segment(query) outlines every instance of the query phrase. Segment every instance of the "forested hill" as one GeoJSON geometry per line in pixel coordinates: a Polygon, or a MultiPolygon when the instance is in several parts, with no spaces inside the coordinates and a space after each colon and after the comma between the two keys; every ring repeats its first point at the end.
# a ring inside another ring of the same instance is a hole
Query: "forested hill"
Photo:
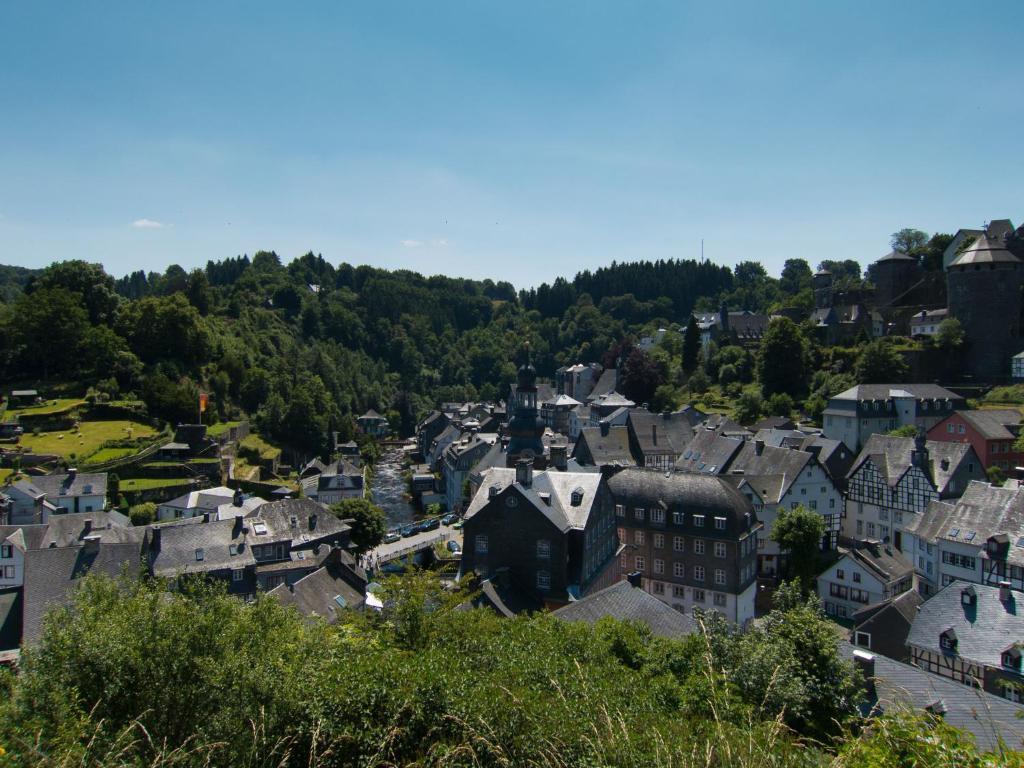
{"type": "Polygon", "coordinates": [[[644,332],[673,322],[684,323],[697,302],[709,307],[726,298],[733,306],[759,309],[808,298],[810,270],[805,261],[788,268],[790,281],[770,279],[759,265],[747,261],[735,269],[692,261],[624,262],[518,293],[509,282],[480,281],[331,263],[311,252],[286,264],[272,251],[215,262],[189,272],[174,264],[161,274],[138,272],[116,280],[99,266],[79,261],[60,262],[35,273],[7,267],[9,294],[0,305],[0,374],[6,384],[65,384],[115,399],[142,398],[154,414],[175,422],[192,416],[198,390],[208,391],[218,416],[251,415],[263,432],[304,451],[322,450],[331,431],[351,434],[354,416],[370,407],[389,413],[407,433],[419,417],[439,400],[492,399],[502,396],[515,375],[515,358],[528,340],[541,375],[551,375],[558,365],[579,360],[613,360],[644,332]]]}

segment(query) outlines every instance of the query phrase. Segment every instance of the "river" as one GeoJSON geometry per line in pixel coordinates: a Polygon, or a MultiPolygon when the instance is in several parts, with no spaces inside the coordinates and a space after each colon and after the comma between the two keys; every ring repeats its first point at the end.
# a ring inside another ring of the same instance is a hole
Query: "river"
{"type": "Polygon", "coordinates": [[[384,510],[389,530],[413,521],[415,510],[407,499],[408,485],[402,474],[403,468],[401,463],[402,453],[400,447],[386,450],[375,465],[371,489],[372,501],[384,510]]]}

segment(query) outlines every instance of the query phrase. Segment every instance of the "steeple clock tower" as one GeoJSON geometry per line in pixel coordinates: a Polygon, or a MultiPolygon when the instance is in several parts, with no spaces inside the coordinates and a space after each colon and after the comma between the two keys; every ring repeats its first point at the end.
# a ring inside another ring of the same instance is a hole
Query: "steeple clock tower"
{"type": "Polygon", "coordinates": [[[510,440],[507,451],[508,466],[514,466],[518,459],[535,459],[543,456],[543,437],[545,425],[539,416],[537,398],[537,373],[531,362],[529,344],[526,343],[527,361],[518,369],[514,408],[514,413],[509,423],[510,440]]]}

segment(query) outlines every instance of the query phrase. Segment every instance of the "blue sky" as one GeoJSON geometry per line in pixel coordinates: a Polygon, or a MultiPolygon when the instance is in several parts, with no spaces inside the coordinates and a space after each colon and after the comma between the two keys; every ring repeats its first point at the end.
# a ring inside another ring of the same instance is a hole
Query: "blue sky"
{"type": "Polygon", "coordinates": [[[40,266],[68,257],[101,262],[115,275],[274,249],[286,260],[312,249],[330,260],[510,281],[521,287],[619,260],[699,256],[724,264],[756,258],[776,275],[786,258],[855,258],[864,265],[887,252],[888,234],[904,226],[948,232],[993,218],[1024,219],[1022,3],[900,2],[813,3],[555,2],[114,2],[97,3],[5,3],[0,6],[0,263],[40,266]]]}

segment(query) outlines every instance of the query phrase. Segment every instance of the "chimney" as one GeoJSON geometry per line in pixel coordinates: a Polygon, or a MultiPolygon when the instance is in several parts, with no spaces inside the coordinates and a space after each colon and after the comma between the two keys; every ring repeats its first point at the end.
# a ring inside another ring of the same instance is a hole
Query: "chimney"
{"type": "Polygon", "coordinates": [[[83,536],[87,536],[93,529],[93,520],[88,518],[84,520],[83,536]]]}
{"type": "Polygon", "coordinates": [[[551,506],[551,494],[546,492],[538,494],[546,506],[551,506]]]}
{"type": "Polygon", "coordinates": [[[754,446],[755,453],[758,457],[763,454],[765,444],[763,440],[754,440],[754,446]]]}
{"type": "Polygon", "coordinates": [[[999,593],[1000,601],[1005,604],[1012,600],[1011,583],[1006,580],[999,581],[999,593]]]}
{"type": "Polygon", "coordinates": [[[653,445],[657,446],[657,425],[652,423],[651,427],[652,441],[653,445]]]}
{"type": "Polygon", "coordinates": [[[314,530],[316,529],[318,514],[311,514],[309,517],[309,530],[314,530]]]}
{"type": "Polygon", "coordinates": [[[567,470],[567,459],[568,447],[564,445],[553,445],[550,450],[550,454],[551,462],[555,469],[562,471],[567,470]]]}
{"type": "Polygon", "coordinates": [[[642,588],[642,574],[639,570],[628,573],[626,579],[632,587],[637,588],[642,588]]]}
{"type": "Polygon", "coordinates": [[[599,422],[600,434],[604,437],[608,436],[609,432],[610,426],[608,422],[603,420],[599,422]]]}
{"type": "Polygon", "coordinates": [[[855,664],[864,677],[867,688],[868,695],[874,698],[875,692],[875,686],[874,682],[875,670],[875,655],[865,650],[858,649],[854,649],[853,654],[855,664]]]}
{"type": "Polygon", "coordinates": [[[929,468],[929,452],[926,443],[926,435],[923,429],[919,429],[914,439],[914,448],[911,454],[911,464],[923,470],[928,474],[929,468]]]}
{"type": "Polygon", "coordinates": [[[501,489],[500,486],[495,484],[488,487],[488,498],[493,498],[497,496],[501,489]]]}
{"type": "Polygon", "coordinates": [[[203,522],[208,524],[211,520],[211,514],[210,512],[207,512],[203,513],[203,522]]]}
{"type": "Polygon", "coordinates": [[[68,468],[67,475],[68,475],[67,480],[69,486],[74,480],[77,474],[77,468],[68,468]]]}
{"type": "Polygon", "coordinates": [[[232,538],[236,538],[242,533],[243,523],[243,518],[240,514],[234,517],[234,522],[232,532],[232,538]]]}
{"type": "Polygon", "coordinates": [[[86,537],[83,539],[84,545],[84,551],[89,554],[95,554],[99,551],[101,538],[99,535],[91,535],[86,537]]]}
{"type": "Polygon", "coordinates": [[[532,461],[528,459],[520,459],[516,465],[516,482],[526,488],[532,487],[532,472],[533,470],[532,461]]]}
{"type": "Polygon", "coordinates": [[[244,500],[244,496],[240,487],[234,491],[232,503],[235,507],[239,507],[243,506],[244,500]]]}

